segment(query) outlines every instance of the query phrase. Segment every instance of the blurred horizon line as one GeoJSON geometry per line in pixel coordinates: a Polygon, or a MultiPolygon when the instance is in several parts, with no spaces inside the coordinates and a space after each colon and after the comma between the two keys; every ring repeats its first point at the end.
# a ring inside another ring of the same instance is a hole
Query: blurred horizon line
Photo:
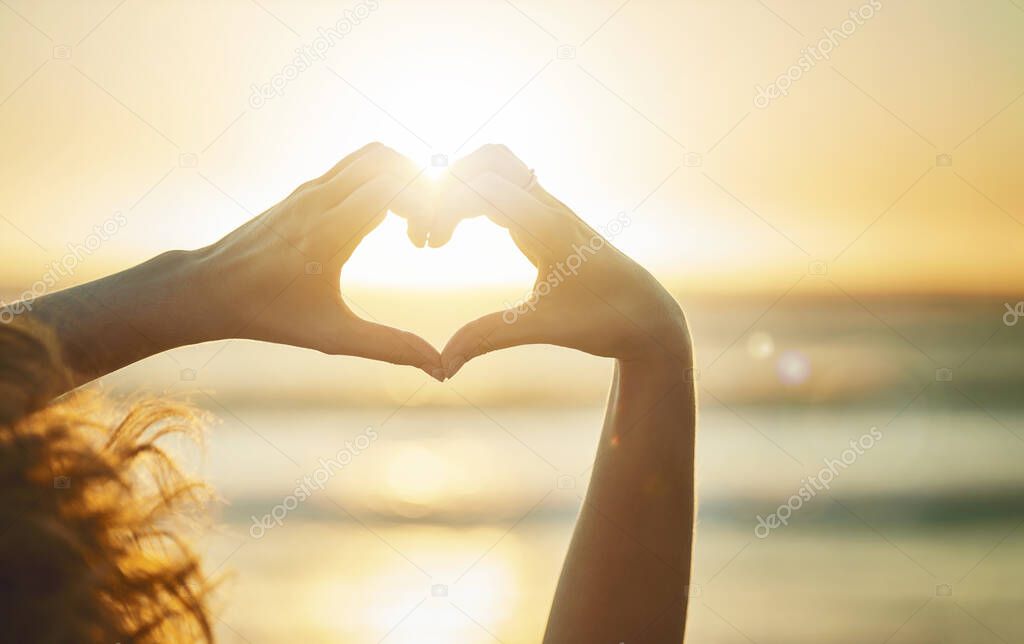
{"type": "MultiPolygon", "coordinates": [[[[687,279],[663,278],[659,279],[674,296],[706,301],[727,301],[750,297],[772,299],[784,294],[788,299],[815,303],[848,299],[847,293],[882,299],[902,298],[917,303],[931,303],[940,301],[944,298],[962,301],[996,300],[1017,301],[1024,300],[1024,279],[1018,288],[998,286],[986,290],[982,287],[945,284],[930,287],[895,284],[891,287],[866,287],[855,284],[843,284],[828,277],[808,274],[803,276],[794,275],[792,283],[776,286],[732,286],[712,277],[710,286],[698,285],[687,279]]],[[[533,283],[515,283],[511,281],[497,281],[492,283],[454,286],[436,285],[412,285],[345,283],[345,293],[356,295],[370,293],[413,297],[438,294],[467,296],[483,294],[506,293],[511,290],[528,293],[533,283]]],[[[0,301],[7,303],[15,301],[31,289],[34,282],[27,279],[19,284],[10,279],[0,282],[0,301]]],[[[44,291],[42,295],[58,292],[114,274],[124,269],[116,269],[106,273],[92,275],[44,291]]]]}

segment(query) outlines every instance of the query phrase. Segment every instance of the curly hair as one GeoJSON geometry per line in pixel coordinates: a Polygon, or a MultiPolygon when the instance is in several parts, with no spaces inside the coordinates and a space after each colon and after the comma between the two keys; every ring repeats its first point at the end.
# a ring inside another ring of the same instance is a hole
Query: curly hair
{"type": "Polygon", "coordinates": [[[209,496],[205,486],[187,478],[158,441],[172,434],[197,435],[197,413],[186,405],[156,400],[138,400],[127,406],[114,404],[93,393],[74,392],[54,399],[69,389],[70,375],[61,363],[56,339],[46,329],[28,324],[0,324],[0,624],[21,642],[164,642],[213,640],[207,600],[211,587],[185,535],[185,523],[202,511],[209,496]]]}

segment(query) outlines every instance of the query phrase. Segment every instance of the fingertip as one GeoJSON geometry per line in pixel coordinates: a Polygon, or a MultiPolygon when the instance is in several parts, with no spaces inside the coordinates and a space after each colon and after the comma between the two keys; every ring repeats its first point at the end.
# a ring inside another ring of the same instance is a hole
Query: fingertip
{"type": "Polygon", "coordinates": [[[451,357],[444,369],[447,378],[452,378],[460,370],[467,360],[463,355],[459,354],[451,357]]]}
{"type": "Polygon", "coordinates": [[[444,221],[438,223],[431,229],[429,237],[429,245],[433,248],[438,248],[443,246],[452,238],[457,222],[444,221]]]}
{"type": "Polygon", "coordinates": [[[352,336],[348,349],[345,353],[387,362],[397,365],[404,365],[418,368],[432,377],[436,377],[434,372],[443,370],[440,352],[428,342],[416,334],[373,322],[366,321],[359,318],[359,331],[352,336]]]}
{"type": "Polygon", "coordinates": [[[446,373],[449,378],[453,377],[467,362],[486,353],[491,349],[488,345],[486,330],[489,316],[465,325],[452,336],[446,344],[441,353],[441,361],[446,373]]]}
{"type": "Polygon", "coordinates": [[[416,248],[423,248],[427,243],[429,230],[428,227],[421,222],[410,218],[407,229],[407,236],[416,248]]]}

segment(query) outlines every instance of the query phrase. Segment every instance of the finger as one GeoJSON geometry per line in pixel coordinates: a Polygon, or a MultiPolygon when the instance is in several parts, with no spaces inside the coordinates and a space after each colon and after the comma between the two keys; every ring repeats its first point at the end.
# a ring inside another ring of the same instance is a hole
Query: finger
{"type": "MultiPolygon", "coordinates": [[[[505,146],[496,144],[487,144],[455,162],[441,180],[440,189],[442,193],[460,189],[462,184],[468,184],[485,173],[493,172],[502,176],[514,184],[524,186],[529,184],[533,172],[505,146]]],[[[459,222],[463,219],[483,214],[479,212],[460,212],[439,207],[430,232],[430,244],[433,248],[442,246],[450,240],[459,222]]]]}
{"type": "Polygon", "coordinates": [[[346,156],[338,162],[329,170],[321,176],[303,183],[294,190],[291,196],[325,183],[365,154],[383,145],[378,142],[372,142],[362,147],[346,156]]]}
{"type": "Polygon", "coordinates": [[[498,144],[487,144],[455,162],[450,168],[451,174],[465,181],[471,181],[482,174],[493,172],[502,176],[514,184],[522,186],[528,185],[533,175],[529,167],[505,146],[498,144]]]}
{"type": "Polygon", "coordinates": [[[332,268],[339,268],[351,255],[360,242],[384,220],[388,207],[408,185],[389,173],[382,173],[358,188],[343,202],[324,212],[325,221],[330,222],[333,233],[337,238],[337,250],[329,263],[332,268]]]}
{"type": "Polygon", "coordinates": [[[440,353],[431,345],[419,336],[409,332],[357,318],[357,322],[349,335],[344,352],[349,355],[387,362],[392,364],[412,366],[420,369],[432,377],[440,381],[444,381],[444,371],[442,366],[440,353]]]}
{"type": "Polygon", "coordinates": [[[438,210],[430,222],[427,231],[429,235],[429,245],[433,248],[438,248],[443,246],[450,240],[454,233],[456,227],[463,217],[457,217],[446,211],[438,210]]]}
{"type": "Polygon", "coordinates": [[[547,329],[551,326],[540,311],[519,307],[486,315],[465,325],[456,332],[448,342],[441,353],[441,359],[445,377],[452,378],[466,362],[476,357],[496,350],[529,344],[540,344],[549,343],[547,329]]]}
{"type": "Polygon", "coordinates": [[[426,217],[408,217],[407,235],[415,247],[422,248],[426,245],[428,237],[431,231],[431,221],[426,217]]]}
{"type": "Polygon", "coordinates": [[[432,180],[421,172],[400,192],[389,206],[389,210],[407,221],[407,235],[414,246],[422,248],[426,245],[435,214],[436,186],[432,180]]]}
{"type": "Polygon", "coordinates": [[[332,192],[323,197],[328,200],[346,198],[362,184],[371,180],[380,172],[388,172],[406,183],[388,204],[388,208],[408,221],[408,235],[414,246],[421,247],[426,245],[433,218],[433,198],[430,187],[423,176],[423,169],[416,166],[414,162],[390,148],[381,146],[357,161],[324,187],[332,192]]]}
{"type": "Polygon", "coordinates": [[[521,187],[532,195],[540,202],[550,206],[559,206],[565,208],[564,204],[545,190],[539,183],[533,170],[506,146],[499,144],[488,144],[483,146],[454,164],[452,173],[468,181],[487,172],[492,172],[501,176],[513,184],[521,187]]]}
{"type": "MultiPolygon", "coordinates": [[[[533,171],[506,146],[498,144],[486,144],[454,163],[442,184],[442,190],[459,190],[459,184],[471,184],[480,177],[490,173],[497,174],[512,184],[524,189],[542,204],[564,208],[563,204],[544,190],[537,182],[533,171]]],[[[481,213],[475,212],[468,213],[447,209],[439,208],[430,233],[430,245],[436,247],[442,246],[449,241],[459,222],[464,219],[481,213]]]]}
{"type": "Polygon", "coordinates": [[[382,173],[389,173],[411,184],[422,171],[414,162],[391,148],[381,145],[376,145],[328,180],[312,188],[308,193],[309,197],[317,202],[325,209],[345,200],[361,186],[382,173]]]}
{"type": "Polygon", "coordinates": [[[439,211],[454,212],[464,217],[470,214],[483,214],[500,226],[509,229],[517,243],[531,258],[542,260],[564,255],[578,235],[578,222],[564,210],[550,207],[542,203],[522,188],[513,184],[495,173],[484,173],[473,180],[447,191],[438,206],[439,211]]]}
{"type": "MultiPolygon", "coordinates": [[[[587,231],[587,237],[597,234],[565,204],[546,190],[539,182],[533,171],[506,146],[498,144],[487,144],[453,165],[455,175],[470,180],[480,175],[492,172],[501,176],[513,184],[522,188],[539,202],[562,212],[570,218],[576,221],[578,226],[587,231]]],[[[436,227],[453,229],[460,219],[450,221],[453,217],[438,216],[436,227]]]]}
{"type": "MultiPolygon", "coordinates": [[[[450,240],[458,223],[465,219],[483,215],[485,209],[494,207],[486,203],[483,196],[475,193],[470,186],[464,186],[457,189],[466,193],[461,195],[455,194],[449,191],[438,203],[433,227],[430,231],[429,242],[431,247],[436,248],[443,246],[450,240]]],[[[510,229],[510,234],[517,247],[535,267],[543,260],[531,243],[536,244],[529,235],[517,233],[510,229]]],[[[501,225],[506,228],[510,228],[503,218],[501,225]]]]}
{"type": "Polygon", "coordinates": [[[334,177],[357,160],[386,146],[379,142],[372,142],[365,145],[342,159],[329,170],[319,177],[309,182],[310,185],[319,185],[328,181],[334,177]]]}

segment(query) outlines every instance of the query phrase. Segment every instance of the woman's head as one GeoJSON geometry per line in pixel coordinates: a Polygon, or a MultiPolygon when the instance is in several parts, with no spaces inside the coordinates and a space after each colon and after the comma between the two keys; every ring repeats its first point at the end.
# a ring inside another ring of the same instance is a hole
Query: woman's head
{"type": "Polygon", "coordinates": [[[207,495],[204,487],[185,478],[169,455],[157,443],[168,434],[195,431],[195,417],[188,407],[160,401],[141,401],[123,409],[104,403],[96,394],[74,393],[54,401],[70,380],[47,330],[19,323],[0,325],[0,623],[20,640],[46,642],[191,641],[212,639],[206,599],[209,586],[181,529],[183,519],[199,511],[207,495]]]}

